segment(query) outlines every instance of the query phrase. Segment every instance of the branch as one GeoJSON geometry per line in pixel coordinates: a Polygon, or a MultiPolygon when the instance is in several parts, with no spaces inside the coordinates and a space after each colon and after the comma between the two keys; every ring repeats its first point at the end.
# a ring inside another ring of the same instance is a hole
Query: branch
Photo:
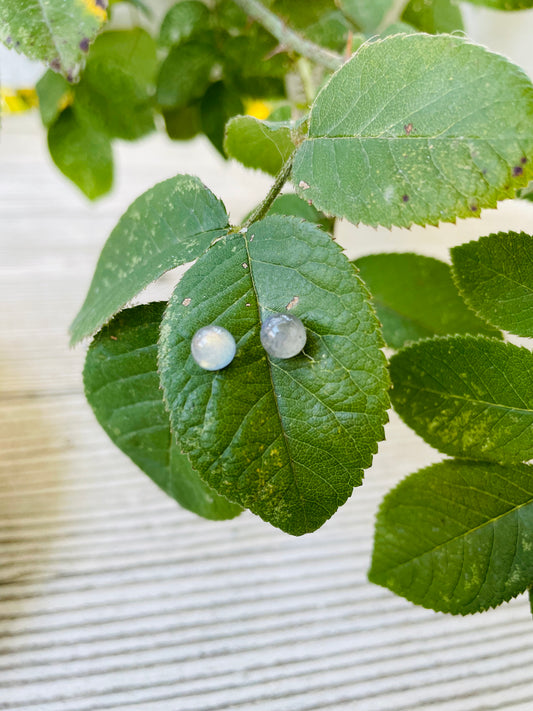
{"type": "Polygon", "coordinates": [[[233,0],[247,15],[257,21],[279,41],[281,45],[292,50],[298,54],[311,60],[316,63],[334,71],[343,63],[343,58],[339,55],[320,46],[304,38],[292,30],[275,14],[268,9],[258,0],[233,0]]]}

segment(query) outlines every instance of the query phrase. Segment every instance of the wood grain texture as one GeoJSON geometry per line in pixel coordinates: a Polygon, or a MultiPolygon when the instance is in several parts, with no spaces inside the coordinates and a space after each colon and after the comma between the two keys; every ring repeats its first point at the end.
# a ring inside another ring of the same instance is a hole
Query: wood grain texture
{"type": "MultiPolygon", "coordinates": [[[[107,440],[84,401],[80,379],[85,349],[68,350],[67,326],[83,300],[101,244],[130,201],[152,184],[178,171],[195,173],[225,201],[234,219],[242,217],[266,188],[269,180],[224,163],[200,140],[179,146],[155,135],[137,145],[119,146],[117,191],[93,207],[51,167],[36,116],[4,119],[0,144],[0,285],[4,305],[0,320],[0,709],[35,711],[223,711],[414,711],[475,711],[497,709],[527,711],[533,707],[533,633],[527,600],[519,599],[483,615],[455,618],[419,609],[366,581],[375,509],[386,490],[406,474],[440,458],[394,417],[365,483],[325,527],[299,540],[286,536],[249,514],[227,523],[206,522],[177,507],[107,440]]],[[[533,205],[506,205],[486,218],[440,229],[401,231],[339,229],[338,236],[351,257],[373,251],[414,249],[445,259],[447,247],[499,229],[533,229],[533,205]]],[[[146,299],[167,297],[177,276],[173,272],[145,294],[146,299]]]]}

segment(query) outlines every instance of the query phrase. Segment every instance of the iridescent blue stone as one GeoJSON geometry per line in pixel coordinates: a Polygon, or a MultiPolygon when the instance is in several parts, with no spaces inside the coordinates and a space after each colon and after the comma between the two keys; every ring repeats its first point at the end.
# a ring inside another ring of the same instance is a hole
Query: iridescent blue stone
{"type": "Polygon", "coordinates": [[[298,318],[290,314],[274,314],[266,319],[262,326],[260,334],[261,343],[269,355],[273,357],[285,359],[294,357],[302,350],[306,342],[306,331],[302,321],[298,318]]]}
{"type": "Polygon", "coordinates": [[[200,328],[194,335],[191,342],[191,354],[196,363],[202,368],[211,371],[219,370],[229,365],[235,356],[236,350],[235,340],[229,331],[222,327],[215,325],[210,325],[200,328]]]}

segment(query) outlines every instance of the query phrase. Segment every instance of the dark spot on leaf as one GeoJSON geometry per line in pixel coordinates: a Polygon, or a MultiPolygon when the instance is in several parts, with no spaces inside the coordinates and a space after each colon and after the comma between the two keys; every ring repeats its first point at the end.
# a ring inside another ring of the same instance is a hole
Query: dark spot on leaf
{"type": "Polygon", "coordinates": [[[95,0],[95,5],[105,10],[107,9],[107,4],[108,6],[107,0],[95,0]]]}
{"type": "Polygon", "coordinates": [[[520,166],[514,166],[512,172],[514,177],[521,176],[523,173],[523,168],[520,166]]]}
{"type": "Polygon", "coordinates": [[[80,49],[84,52],[88,52],[89,48],[89,40],[88,38],[84,38],[80,41],[79,45],[80,49]]]}
{"type": "Polygon", "coordinates": [[[404,125],[404,130],[407,136],[409,136],[413,130],[413,125],[414,124],[410,123],[406,125],[404,125]]]}
{"type": "Polygon", "coordinates": [[[471,205],[470,206],[470,210],[473,212],[477,212],[479,208],[478,207],[477,205],[473,204],[471,205]]]}
{"type": "Polygon", "coordinates": [[[527,157],[522,157],[520,162],[522,163],[520,164],[526,164],[528,160],[527,157]]]}
{"type": "Polygon", "coordinates": [[[58,58],[54,58],[50,63],[50,67],[55,71],[60,71],[61,69],[61,64],[59,59],[58,58]]]}
{"type": "Polygon", "coordinates": [[[485,175],[486,175],[488,171],[487,170],[485,167],[482,171],[482,174],[485,175]]]}
{"type": "Polygon", "coordinates": [[[406,203],[409,201],[409,196],[406,194],[405,193],[402,197],[403,202],[406,203]]]}
{"type": "Polygon", "coordinates": [[[69,83],[73,83],[74,81],[74,77],[71,71],[70,70],[67,74],[67,80],[69,83]]]}
{"type": "Polygon", "coordinates": [[[6,43],[7,45],[11,44],[12,40],[11,36],[8,36],[6,39],[6,43]]]}

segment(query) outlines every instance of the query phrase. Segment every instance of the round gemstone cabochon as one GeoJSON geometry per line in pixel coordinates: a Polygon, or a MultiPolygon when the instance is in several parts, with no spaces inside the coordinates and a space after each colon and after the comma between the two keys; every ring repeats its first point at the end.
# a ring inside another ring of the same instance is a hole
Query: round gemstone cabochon
{"type": "Polygon", "coordinates": [[[302,321],[298,318],[290,314],[274,314],[266,319],[262,326],[260,334],[261,343],[269,355],[276,358],[291,358],[297,355],[303,348],[306,342],[306,331],[302,321]]]}
{"type": "Polygon", "coordinates": [[[191,342],[191,354],[196,363],[202,368],[211,371],[219,370],[226,367],[234,358],[236,351],[236,346],[234,338],[229,331],[222,327],[215,325],[211,325],[200,328],[194,335],[191,342]]]}

